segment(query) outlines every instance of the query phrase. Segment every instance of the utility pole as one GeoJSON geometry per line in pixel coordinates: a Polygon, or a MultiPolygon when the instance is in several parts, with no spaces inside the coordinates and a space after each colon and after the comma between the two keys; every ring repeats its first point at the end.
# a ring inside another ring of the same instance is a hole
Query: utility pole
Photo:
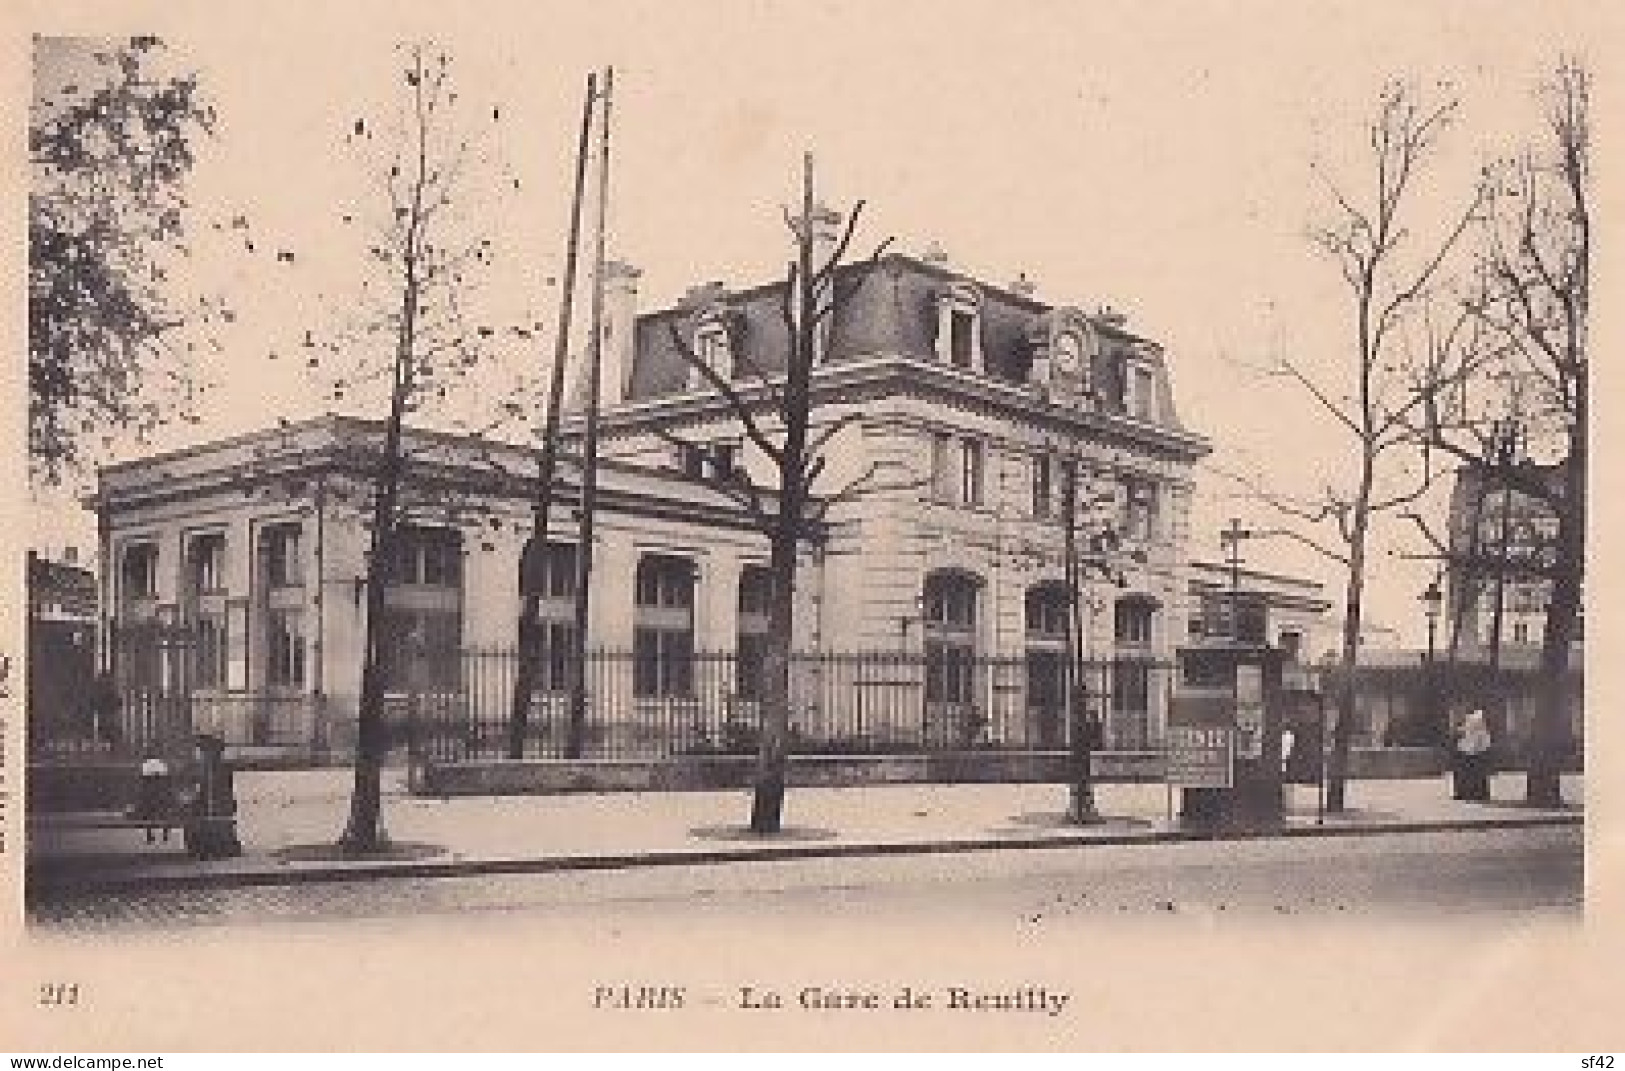
{"type": "Polygon", "coordinates": [[[578,549],[575,598],[574,661],[576,671],[571,696],[567,749],[568,757],[579,758],[583,750],[587,713],[587,655],[596,496],[598,431],[600,403],[606,225],[610,153],[610,128],[613,68],[605,68],[600,114],[590,334],[587,371],[588,375],[581,464],[580,497],[580,540],[578,549]]]}
{"type": "Polygon", "coordinates": [[[1220,532],[1220,542],[1228,547],[1228,563],[1230,567],[1230,589],[1231,641],[1237,644],[1241,643],[1240,592],[1240,576],[1242,560],[1240,548],[1243,540],[1251,538],[1256,534],[1251,530],[1243,527],[1239,518],[1232,518],[1227,528],[1220,532]]]}
{"type": "Polygon", "coordinates": [[[560,312],[545,415],[538,452],[537,483],[533,507],[532,537],[521,563],[523,595],[517,634],[519,647],[507,753],[509,759],[522,759],[529,709],[543,654],[540,632],[540,586],[546,584],[547,545],[554,483],[556,479],[561,416],[578,259],[582,207],[591,124],[596,102],[596,73],[588,73],[576,158],[570,219],[560,299],[560,312]]]}

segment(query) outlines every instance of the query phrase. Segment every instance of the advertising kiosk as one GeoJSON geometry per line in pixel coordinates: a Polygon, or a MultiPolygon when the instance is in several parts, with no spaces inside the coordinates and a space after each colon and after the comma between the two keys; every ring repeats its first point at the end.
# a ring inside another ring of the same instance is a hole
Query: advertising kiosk
{"type": "Polygon", "coordinates": [[[1233,644],[1187,648],[1178,651],[1178,673],[1169,711],[1166,778],[1170,786],[1181,789],[1179,818],[1186,825],[1242,828],[1278,825],[1284,816],[1281,740],[1285,696],[1281,687],[1284,652],[1262,645],[1233,644]]]}

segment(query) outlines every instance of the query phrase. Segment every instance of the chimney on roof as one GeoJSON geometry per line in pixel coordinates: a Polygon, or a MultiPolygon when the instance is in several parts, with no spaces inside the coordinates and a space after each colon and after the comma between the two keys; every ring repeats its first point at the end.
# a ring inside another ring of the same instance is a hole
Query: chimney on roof
{"type": "Polygon", "coordinates": [[[1103,323],[1114,328],[1122,328],[1126,323],[1127,319],[1126,314],[1109,305],[1100,307],[1097,313],[1096,318],[1103,323]]]}
{"type": "Polygon", "coordinates": [[[607,261],[604,266],[604,311],[602,349],[603,364],[602,383],[602,404],[607,406],[616,404],[628,398],[635,357],[638,282],[642,273],[638,268],[621,261],[607,261]]]}
{"type": "Polygon", "coordinates": [[[685,309],[700,309],[726,295],[726,285],[721,280],[714,280],[688,287],[678,305],[685,309]]]}
{"type": "Polygon", "coordinates": [[[1038,288],[1036,284],[1024,271],[1019,273],[1017,277],[1010,285],[1009,289],[1023,298],[1032,298],[1038,288]]]}
{"type": "Polygon", "coordinates": [[[927,244],[921,258],[927,263],[938,266],[946,266],[949,260],[947,252],[940,242],[934,239],[927,244]]]}
{"type": "Polygon", "coordinates": [[[77,565],[78,561],[78,548],[74,545],[69,544],[64,547],[63,556],[64,563],[70,565],[77,565]]]}

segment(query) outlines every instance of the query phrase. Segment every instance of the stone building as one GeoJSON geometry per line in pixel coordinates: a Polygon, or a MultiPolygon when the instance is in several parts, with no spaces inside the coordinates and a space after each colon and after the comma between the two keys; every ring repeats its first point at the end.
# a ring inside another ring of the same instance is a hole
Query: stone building
{"type": "MultiPolygon", "coordinates": [[[[1030,284],[990,285],[933,259],[894,254],[838,273],[843,300],[827,318],[813,383],[814,435],[823,438],[827,467],[815,490],[828,497],[857,480],[865,493],[838,497],[805,549],[798,581],[797,650],[821,655],[888,655],[917,661],[925,680],[890,671],[885,688],[962,725],[1014,718],[1054,702],[1069,643],[1061,513],[1066,472],[1079,474],[1079,544],[1086,547],[1084,656],[1115,667],[1099,688],[1111,747],[1149,747],[1160,735],[1172,675],[1165,672],[1208,592],[1185,558],[1194,465],[1209,445],[1180,421],[1164,349],[1129,330],[1121,315],[1038,301],[1030,284]]],[[[357,692],[366,538],[361,497],[378,423],[329,416],[104,469],[94,503],[102,524],[101,600],[110,658],[131,630],[182,637],[184,659],[149,643],[119,668],[126,683],[164,685],[185,665],[183,688],[244,742],[318,737],[339,747],[348,736],[357,692]]],[[[766,542],[738,501],[717,486],[717,474],[739,472],[770,488],[774,476],[726,400],[688,365],[676,340],[711,363],[747,405],[765,409],[787,348],[780,282],[733,291],[716,283],[695,289],[673,308],[639,312],[636,270],[612,264],[606,282],[600,483],[590,644],[633,658],[638,697],[693,689],[682,668],[698,651],[751,652],[764,624],[766,542]]],[[[534,463],[529,449],[471,438],[413,431],[418,497],[387,601],[390,684],[396,692],[470,691],[451,654],[513,647],[534,463]]],[[[571,546],[552,551],[542,594],[550,644],[562,651],[567,637],[571,546]]],[[[554,517],[561,544],[573,541],[574,471],[565,472],[554,517]]],[[[1293,613],[1320,605],[1311,593],[1281,590],[1293,613]]],[[[505,710],[500,681],[480,703],[505,710]]]]}
{"type": "MultiPolygon", "coordinates": [[[[844,295],[823,321],[812,383],[814,436],[827,435],[825,472],[815,488],[831,495],[856,480],[871,489],[831,510],[811,613],[819,637],[853,649],[1054,661],[1067,644],[1062,487],[1068,466],[1080,473],[1083,539],[1109,530],[1121,538],[1087,576],[1085,657],[1168,663],[1183,636],[1189,598],[1184,567],[1194,464],[1210,447],[1180,420],[1163,347],[1128,330],[1122,315],[1039,301],[1027,279],[998,287],[954,269],[941,257],[891,256],[839,269],[833,287],[844,295]]],[[[777,477],[725,398],[692,365],[682,348],[708,362],[756,413],[771,407],[769,381],[787,365],[783,281],[733,290],[717,282],[694,288],[675,307],[639,313],[636,269],[612,267],[606,304],[602,448],[605,455],[702,476],[719,464],[770,484],[777,477]]],[[[1118,712],[1138,725],[1124,739],[1156,736],[1166,677],[1118,693],[1139,709],[1118,712]]],[[[953,694],[976,686],[969,678],[936,688],[953,694]]]]}

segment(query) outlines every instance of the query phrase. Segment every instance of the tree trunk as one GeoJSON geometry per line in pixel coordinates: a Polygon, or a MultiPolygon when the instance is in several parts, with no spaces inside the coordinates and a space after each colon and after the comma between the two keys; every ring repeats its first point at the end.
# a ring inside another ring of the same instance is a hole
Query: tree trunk
{"type": "Polygon", "coordinates": [[[774,537],[771,556],[771,599],[763,662],[764,674],[759,747],[753,785],[750,830],[756,834],[775,834],[781,830],[786,781],[789,736],[791,657],[793,646],[793,609],[796,563],[795,527],[782,522],[774,537]]]}
{"type": "Polygon", "coordinates": [[[1363,595],[1370,495],[1373,476],[1371,463],[1366,461],[1359,491],[1352,510],[1341,651],[1342,671],[1330,754],[1326,772],[1326,810],[1330,813],[1341,813],[1346,807],[1346,788],[1354,723],[1357,713],[1359,648],[1363,614],[1363,595]]]}
{"type": "Polygon", "coordinates": [[[365,586],[364,655],[357,723],[357,737],[349,818],[339,843],[346,855],[358,855],[381,851],[387,843],[381,825],[381,773],[387,746],[387,730],[383,707],[384,691],[381,624],[383,614],[388,555],[393,547],[393,527],[398,491],[398,430],[392,427],[388,437],[395,445],[386,445],[385,472],[375,499],[369,561],[365,586]]]}
{"type": "Polygon", "coordinates": [[[1576,420],[1570,435],[1570,449],[1563,475],[1564,484],[1558,519],[1553,582],[1544,625],[1538,689],[1529,745],[1526,802],[1538,806],[1558,806],[1561,802],[1560,772],[1567,739],[1567,688],[1572,644],[1576,637],[1583,596],[1585,494],[1587,461],[1584,420],[1576,420]]]}

